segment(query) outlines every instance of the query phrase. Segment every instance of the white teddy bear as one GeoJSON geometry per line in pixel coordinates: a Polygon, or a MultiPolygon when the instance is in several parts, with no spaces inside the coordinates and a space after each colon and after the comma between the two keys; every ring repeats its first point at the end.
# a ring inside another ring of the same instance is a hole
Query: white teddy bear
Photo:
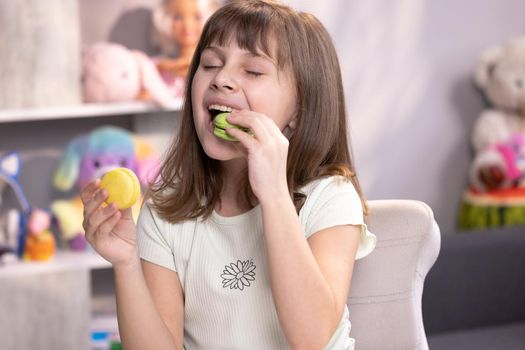
{"type": "Polygon", "coordinates": [[[517,186],[521,187],[525,186],[525,146],[522,141],[525,134],[525,37],[510,39],[504,46],[489,48],[482,55],[475,72],[475,84],[481,88],[492,107],[483,111],[475,123],[471,141],[475,151],[475,157],[470,169],[470,181],[473,188],[481,192],[517,186]]]}

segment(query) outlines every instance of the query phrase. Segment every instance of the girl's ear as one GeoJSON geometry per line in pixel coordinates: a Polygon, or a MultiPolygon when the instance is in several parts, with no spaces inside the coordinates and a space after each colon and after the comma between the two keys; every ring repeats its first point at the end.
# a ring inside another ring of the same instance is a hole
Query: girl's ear
{"type": "Polygon", "coordinates": [[[287,139],[290,139],[294,132],[297,126],[297,119],[298,119],[297,115],[294,115],[294,116],[291,120],[285,127],[283,131],[283,133],[287,139]]]}
{"type": "Polygon", "coordinates": [[[288,125],[288,126],[291,130],[295,130],[295,129],[297,125],[297,116],[294,116],[288,125]]]}

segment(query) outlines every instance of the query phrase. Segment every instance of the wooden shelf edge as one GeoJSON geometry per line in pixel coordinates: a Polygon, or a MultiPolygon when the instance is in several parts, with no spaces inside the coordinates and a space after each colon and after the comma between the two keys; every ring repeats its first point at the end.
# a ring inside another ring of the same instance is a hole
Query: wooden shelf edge
{"type": "Polygon", "coordinates": [[[84,269],[91,270],[111,268],[111,264],[95,252],[89,250],[84,252],[58,251],[54,257],[48,261],[40,262],[29,262],[19,261],[0,265],[0,277],[32,274],[49,273],[66,270],[75,269],[84,269]]]}
{"type": "Polygon", "coordinates": [[[182,99],[173,100],[173,105],[168,108],[163,109],[152,103],[137,101],[117,103],[107,103],[85,104],[66,106],[56,106],[0,110],[0,123],[33,121],[75,118],[81,118],[100,117],[114,115],[128,115],[157,112],[159,113],[173,111],[179,111],[182,107],[182,99]]]}

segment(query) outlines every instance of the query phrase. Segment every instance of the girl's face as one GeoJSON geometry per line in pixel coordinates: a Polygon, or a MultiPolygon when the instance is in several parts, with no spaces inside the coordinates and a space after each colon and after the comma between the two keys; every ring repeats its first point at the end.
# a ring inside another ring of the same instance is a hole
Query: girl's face
{"type": "Polygon", "coordinates": [[[243,156],[232,142],[226,141],[214,136],[212,117],[209,108],[213,105],[225,106],[237,110],[249,110],[263,114],[272,119],[282,132],[296,115],[296,100],[295,81],[290,70],[280,70],[275,60],[260,51],[256,54],[239,47],[233,39],[229,44],[225,46],[213,45],[203,50],[198,68],[194,76],[192,86],[192,103],[195,128],[201,144],[207,155],[218,160],[229,160],[243,156]]]}
{"type": "Polygon", "coordinates": [[[182,47],[192,47],[196,45],[198,41],[203,25],[205,16],[203,6],[199,4],[201,1],[193,0],[176,0],[170,2],[168,5],[168,13],[170,13],[172,17],[172,34],[175,41],[182,47]]]}

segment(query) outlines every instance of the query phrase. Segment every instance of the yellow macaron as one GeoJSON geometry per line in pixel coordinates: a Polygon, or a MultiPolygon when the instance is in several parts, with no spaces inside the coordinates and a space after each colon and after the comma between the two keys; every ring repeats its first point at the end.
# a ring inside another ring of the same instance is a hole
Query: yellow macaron
{"type": "Polygon", "coordinates": [[[126,168],[116,168],[103,175],[100,185],[103,188],[108,192],[108,197],[105,202],[108,204],[115,203],[115,204],[119,210],[130,208],[139,199],[140,193],[140,183],[134,172],[126,168]]]}

